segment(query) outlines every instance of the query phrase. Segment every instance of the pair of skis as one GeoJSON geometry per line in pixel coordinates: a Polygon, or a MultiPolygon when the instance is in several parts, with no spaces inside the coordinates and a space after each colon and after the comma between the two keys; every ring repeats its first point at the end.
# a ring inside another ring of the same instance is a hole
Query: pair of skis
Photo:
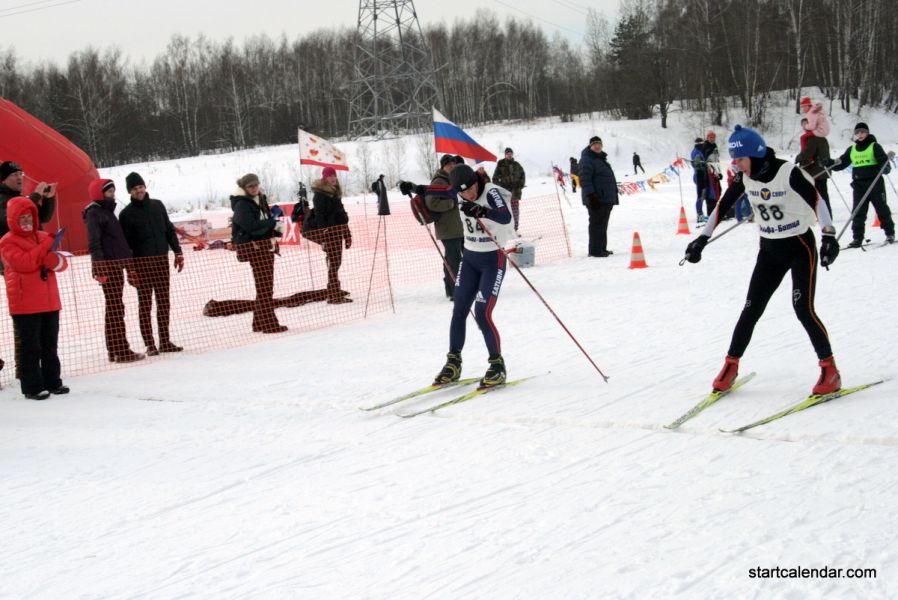
{"type": "MultiPolygon", "coordinates": [[[[437,404],[418,409],[407,411],[397,411],[396,415],[403,418],[409,418],[428,413],[432,413],[441,409],[468,401],[484,394],[504,388],[516,386],[536,376],[531,376],[515,380],[507,381],[502,384],[486,387],[478,387],[473,390],[437,404]]],[[[479,382],[480,378],[470,378],[444,384],[433,384],[373,406],[360,408],[365,411],[373,411],[385,408],[404,401],[414,399],[445,389],[466,386],[479,382]]]]}
{"type": "MultiPolygon", "coordinates": [[[[796,404],[771,415],[743,426],[732,429],[719,428],[722,433],[740,433],[753,428],[773,422],[787,416],[826,402],[861,391],[870,387],[883,383],[884,379],[850,388],[844,388],[832,393],[811,395],[796,404]]],[[[736,380],[729,390],[721,392],[712,392],[703,400],[675,421],[663,427],[674,430],[687,421],[693,418],[728,394],[734,391],[755,377],[756,373],[752,372],[744,377],[736,380]]]]}

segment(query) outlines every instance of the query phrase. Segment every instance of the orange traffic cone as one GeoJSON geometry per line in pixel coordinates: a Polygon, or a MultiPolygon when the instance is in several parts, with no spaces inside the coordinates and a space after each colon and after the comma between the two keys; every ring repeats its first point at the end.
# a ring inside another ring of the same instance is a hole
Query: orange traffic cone
{"type": "Polygon", "coordinates": [[[682,205],[681,208],[679,218],[677,234],[682,234],[691,235],[684,207],[682,205]]]}
{"type": "Polygon", "coordinates": [[[875,218],[875,220],[872,226],[873,227],[881,227],[880,218],[879,220],[878,213],[875,218]]]}
{"type": "Polygon", "coordinates": [[[631,254],[631,260],[629,268],[632,269],[647,268],[648,266],[645,260],[640,238],[638,233],[634,232],[632,249],[631,254]]]}

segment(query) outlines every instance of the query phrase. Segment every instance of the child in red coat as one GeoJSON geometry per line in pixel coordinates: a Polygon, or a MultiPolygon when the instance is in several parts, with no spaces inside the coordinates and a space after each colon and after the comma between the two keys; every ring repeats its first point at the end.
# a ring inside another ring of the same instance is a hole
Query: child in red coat
{"type": "Polygon", "coordinates": [[[61,305],[55,274],[67,268],[67,258],[53,251],[54,238],[42,231],[37,231],[38,214],[36,205],[27,197],[15,197],[10,200],[7,207],[7,221],[10,231],[0,239],[0,253],[5,269],[6,290],[9,309],[17,335],[21,342],[21,349],[18,355],[21,389],[27,399],[44,400],[51,394],[65,394],[70,390],[62,384],[60,363],[57,353],[57,345],[61,305]]]}

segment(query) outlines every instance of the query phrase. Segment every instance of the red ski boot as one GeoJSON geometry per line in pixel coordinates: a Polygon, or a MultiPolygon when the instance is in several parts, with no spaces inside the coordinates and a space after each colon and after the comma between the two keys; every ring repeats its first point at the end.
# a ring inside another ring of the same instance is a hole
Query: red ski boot
{"type": "Polygon", "coordinates": [[[727,356],[725,359],[725,364],[716,378],[713,382],[712,387],[714,391],[726,391],[730,389],[738,374],[739,357],[727,356]]]}
{"type": "Polygon", "coordinates": [[[818,361],[821,368],[821,373],[817,383],[813,388],[812,393],[815,395],[832,393],[841,389],[841,378],[833,356],[818,361]]]}

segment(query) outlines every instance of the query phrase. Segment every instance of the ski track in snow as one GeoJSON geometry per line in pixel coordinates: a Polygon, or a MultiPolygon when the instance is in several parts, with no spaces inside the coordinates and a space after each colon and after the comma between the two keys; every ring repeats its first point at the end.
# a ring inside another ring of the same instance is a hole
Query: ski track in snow
{"type": "MultiPolygon", "coordinates": [[[[816,357],[792,310],[787,282],[773,297],[741,365],[759,376],[673,432],[662,428],[705,396],[722,361],[745,295],[757,247],[756,227],[742,227],[707,248],[699,265],[676,266],[690,237],[675,235],[680,197],[675,181],[658,192],[625,197],[611,215],[609,260],[587,259],[585,210],[564,205],[575,257],[525,271],[610,379],[606,385],[516,273],[507,276],[495,314],[511,378],[547,374],[430,415],[400,420],[394,410],[434,404],[464,392],[456,388],[370,413],[357,410],[428,383],[445,356],[450,312],[439,281],[397,290],[397,314],[230,350],[180,356],[124,370],[67,379],[73,393],[41,403],[25,401],[14,389],[0,391],[0,516],[5,540],[0,549],[0,598],[387,598],[399,600],[478,598],[892,598],[898,596],[898,521],[893,517],[898,494],[898,410],[895,380],[735,436],[717,431],[753,421],[802,400],[818,376],[816,357]],[[750,579],[747,570],[754,567],[877,568],[877,579],[750,579]],[[627,270],[632,231],[640,231],[649,270],[627,270]]],[[[845,386],[896,375],[895,273],[898,247],[873,253],[846,253],[818,277],[817,308],[830,333],[845,386]]],[[[641,124],[606,124],[613,163],[622,172],[631,140],[645,140],[641,124]]],[[[469,324],[463,376],[478,376],[486,367],[486,353],[475,325],[469,324]]],[[[500,138],[523,154],[538,152],[539,132],[508,130],[500,138]]],[[[683,127],[654,141],[660,146],[692,137],[683,127]]],[[[551,180],[533,177],[533,195],[543,194],[551,180]]],[[[684,182],[685,205],[692,220],[691,183],[684,182]]],[[[834,194],[837,224],[848,214],[834,194]]],[[[835,183],[847,191],[848,176],[840,173],[835,183]]]]}

